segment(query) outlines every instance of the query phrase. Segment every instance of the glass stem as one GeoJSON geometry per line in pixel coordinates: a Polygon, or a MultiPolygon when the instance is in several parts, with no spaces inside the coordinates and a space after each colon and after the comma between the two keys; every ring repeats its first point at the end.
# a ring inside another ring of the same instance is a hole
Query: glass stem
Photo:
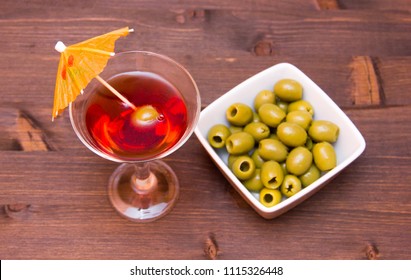
{"type": "Polygon", "coordinates": [[[146,194],[150,192],[152,192],[156,189],[158,185],[158,181],[156,176],[150,171],[149,162],[141,162],[143,163],[138,163],[134,164],[135,168],[135,172],[131,178],[131,185],[134,191],[139,194],[146,194]]]}

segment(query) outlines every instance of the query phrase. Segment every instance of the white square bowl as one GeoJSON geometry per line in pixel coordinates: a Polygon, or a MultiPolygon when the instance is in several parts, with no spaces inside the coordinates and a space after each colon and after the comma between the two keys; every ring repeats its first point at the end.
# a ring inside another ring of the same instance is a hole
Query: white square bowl
{"type": "Polygon", "coordinates": [[[258,213],[263,217],[267,219],[272,219],[284,213],[300,203],[312,195],[323,187],[332,179],[357,158],[361,155],[365,148],[366,144],[362,135],[345,113],[339,108],[325,92],[300,70],[294,66],[288,63],[279,63],[249,78],[235,87],[206,107],[201,113],[200,118],[195,131],[197,137],[219,169],[231,184],[252,207],[258,213]],[[314,108],[314,119],[320,119],[332,121],[339,126],[340,130],[338,141],[333,145],[337,155],[337,166],[333,169],[325,174],[316,181],[293,196],[285,199],[277,205],[269,208],[261,204],[258,199],[258,194],[250,192],[235,176],[227,166],[227,162],[228,154],[225,149],[215,149],[208,143],[207,136],[209,129],[216,124],[222,124],[229,125],[225,117],[225,113],[228,107],[235,102],[239,102],[250,105],[253,109],[253,101],[258,92],[264,89],[272,90],[275,83],[279,80],[284,78],[288,78],[296,80],[303,86],[303,99],[311,103],[314,108]]]}

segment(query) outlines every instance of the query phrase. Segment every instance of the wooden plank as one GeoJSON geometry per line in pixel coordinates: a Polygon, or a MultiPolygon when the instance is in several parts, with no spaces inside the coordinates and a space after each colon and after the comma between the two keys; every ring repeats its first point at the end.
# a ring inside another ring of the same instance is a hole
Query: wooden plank
{"type": "Polygon", "coordinates": [[[387,0],[360,0],[362,1],[354,0],[340,0],[340,1],[342,8],[346,9],[355,10],[353,9],[370,10],[389,10],[406,11],[410,11],[411,7],[409,1],[405,0],[385,1],[387,0]]]}
{"type": "MultiPolygon", "coordinates": [[[[277,11],[288,10],[296,12],[295,7],[298,7],[302,13],[322,7],[326,9],[338,5],[339,9],[356,10],[385,10],[410,11],[410,6],[408,0],[394,0],[390,1],[382,0],[322,0],[302,1],[298,0],[278,1],[252,0],[239,0],[234,2],[229,0],[210,0],[188,1],[170,0],[165,2],[161,5],[161,9],[197,9],[201,8],[218,10],[271,11],[277,11]]],[[[56,5],[48,5],[46,10],[53,10],[53,8],[68,11],[93,10],[106,10],[109,6],[111,10],[116,9],[129,9],[130,7],[134,9],[159,9],[158,3],[148,0],[124,0],[113,6],[111,1],[107,0],[101,0],[96,2],[84,1],[73,1],[69,3],[62,1],[52,2],[56,5]]],[[[1,4],[5,7],[12,9],[16,7],[32,15],[29,11],[44,12],[44,7],[48,3],[40,0],[36,0],[25,3],[24,8],[17,2],[10,0],[4,0],[1,4]]]]}
{"type": "Polygon", "coordinates": [[[122,40],[118,47],[146,49],[167,53],[171,50],[175,53],[183,52],[192,56],[221,53],[242,54],[251,52],[256,43],[262,39],[271,40],[275,45],[274,53],[278,55],[360,55],[364,54],[376,56],[393,55],[409,55],[411,41],[407,35],[411,30],[410,14],[392,11],[336,10],[322,14],[315,10],[302,14],[279,14],[273,19],[271,12],[263,11],[251,13],[247,11],[207,10],[199,10],[203,20],[185,20],[181,24],[181,12],[166,10],[131,10],[111,9],[109,21],[105,15],[95,11],[92,18],[87,10],[79,11],[75,20],[60,10],[55,15],[44,20],[16,14],[16,18],[0,20],[0,25],[4,31],[4,38],[0,45],[6,52],[18,54],[29,52],[35,47],[40,47],[39,54],[52,55],[52,44],[61,39],[71,44],[108,31],[119,26],[129,25],[135,28],[134,40],[122,40]],[[55,35],[50,36],[52,30],[56,30],[55,35]],[[82,26],[81,32],[77,26],[82,26]]]}
{"type": "MultiPolygon", "coordinates": [[[[80,10],[87,10],[88,15],[92,15],[91,11],[106,11],[109,6],[111,11],[118,9],[127,10],[146,9],[151,9],[155,10],[162,9],[177,10],[188,9],[192,10],[201,9],[226,10],[265,11],[292,10],[298,5],[300,11],[315,10],[315,3],[311,1],[290,0],[286,1],[245,0],[239,0],[234,2],[229,0],[211,0],[189,1],[171,0],[165,1],[159,8],[159,4],[154,1],[148,0],[125,0],[118,2],[114,5],[110,0],[101,0],[96,2],[73,1],[69,4],[62,1],[60,5],[50,5],[46,7],[48,11],[58,10],[82,12],[80,10]]],[[[12,9],[16,7],[24,11],[28,14],[33,10],[37,13],[44,12],[45,2],[40,0],[31,1],[23,6],[11,0],[4,0],[1,4],[5,7],[12,9]]]]}

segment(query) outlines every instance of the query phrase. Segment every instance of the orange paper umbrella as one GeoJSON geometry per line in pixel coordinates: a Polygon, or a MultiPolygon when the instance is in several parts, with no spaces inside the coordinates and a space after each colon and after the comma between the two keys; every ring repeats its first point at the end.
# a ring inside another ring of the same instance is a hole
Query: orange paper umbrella
{"type": "Polygon", "coordinates": [[[96,78],[107,87],[124,102],[134,108],[136,107],[126,99],[102,79],[98,76],[103,70],[107,63],[109,58],[114,55],[114,51],[115,41],[121,37],[126,36],[134,30],[125,27],[97,37],[66,47],[62,42],[58,42],[55,47],[61,54],[57,75],[54,98],[54,103],[52,115],[53,120],[78,96],[93,78],[96,78]]]}

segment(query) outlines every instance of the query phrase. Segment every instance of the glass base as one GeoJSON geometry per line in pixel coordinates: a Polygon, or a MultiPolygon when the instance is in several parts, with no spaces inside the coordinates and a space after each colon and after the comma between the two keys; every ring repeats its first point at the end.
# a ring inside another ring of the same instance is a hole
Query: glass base
{"type": "Polygon", "coordinates": [[[167,164],[160,160],[143,163],[124,163],[119,166],[110,177],[108,189],[110,201],[114,207],[123,217],[136,222],[149,222],[160,218],[167,214],[172,209],[176,202],[179,194],[179,185],[178,180],[174,172],[167,164]]]}

